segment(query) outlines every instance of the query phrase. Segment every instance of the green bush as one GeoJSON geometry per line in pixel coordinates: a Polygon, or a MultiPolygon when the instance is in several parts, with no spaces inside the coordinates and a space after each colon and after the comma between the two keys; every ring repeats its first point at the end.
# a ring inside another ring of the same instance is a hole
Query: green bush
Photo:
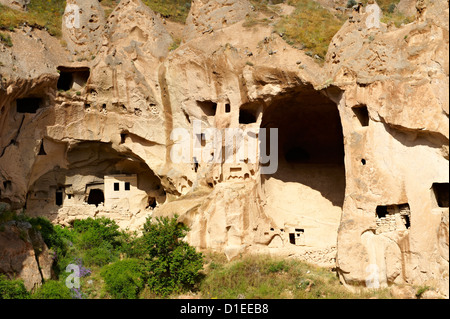
{"type": "Polygon", "coordinates": [[[65,284],[59,281],[50,280],[47,281],[40,287],[37,290],[32,296],[33,299],[72,299],[71,290],[65,286],[65,284]]]}
{"type": "Polygon", "coordinates": [[[145,262],[148,272],[148,284],[150,289],[155,293],[164,296],[191,288],[197,282],[200,277],[199,271],[202,269],[204,260],[202,254],[196,252],[195,248],[182,240],[186,235],[189,230],[187,226],[177,222],[177,215],[173,218],[157,218],[155,224],[149,217],[144,225],[143,235],[141,239],[141,255],[145,262]]]}
{"type": "Polygon", "coordinates": [[[136,299],[143,288],[145,283],[144,268],[141,260],[135,259],[125,259],[103,267],[101,275],[105,282],[105,289],[113,298],[120,299],[136,299]]]}
{"type": "Polygon", "coordinates": [[[89,217],[89,218],[75,221],[73,227],[74,232],[80,234],[78,244],[81,249],[88,249],[100,246],[104,242],[108,242],[115,248],[121,244],[119,239],[122,233],[119,231],[119,227],[115,221],[105,217],[99,218],[94,219],[89,217]]]}
{"type": "Polygon", "coordinates": [[[357,2],[354,0],[348,0],[346,6],[348,7],[346,8],[351,8],[356,5],[357,5],[357,2]]]}
{"type": "Polygon", "coordinates": [[[120,251],[116,249],[108,242],[104,241],[99,245],[86,250],[83,255],[83,260],[87,266],[103,266],[115,261],[119,258],[120,251]]]}
{"type": "Polygon", "coordinates": [[[4,275],[0,275],[0,299],[27,299],[31,298],[29,293],[26,289],[22,280],[10,280],[4,275]]]}

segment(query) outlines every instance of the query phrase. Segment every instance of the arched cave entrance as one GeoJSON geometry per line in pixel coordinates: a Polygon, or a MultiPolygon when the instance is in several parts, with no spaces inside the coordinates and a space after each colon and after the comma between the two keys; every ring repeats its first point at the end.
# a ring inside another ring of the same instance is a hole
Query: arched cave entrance
{"type": "Polygon", "coordinates": [[[100,189],[91,189],[89,193],[89,194],[87,202],[88,204],[97,206],[100,204],[104,203],[104,199],[105,200],[103,191],[100,189]]]}
{"type": "Polygon", "coordinates": [[[344,146],[342,129],[340,117],[336,104],[323,94],[312,88],[308,88],[278,97],[264,109],[261,127],[266,128],[278,128],[278,169],[275,174],[262,176],[262,187],[268,202],[264,211],[282,226],[287,225],[304,229],[305,245],[331,245],[335,243],[343,205],[345,190],[344,146]]]}

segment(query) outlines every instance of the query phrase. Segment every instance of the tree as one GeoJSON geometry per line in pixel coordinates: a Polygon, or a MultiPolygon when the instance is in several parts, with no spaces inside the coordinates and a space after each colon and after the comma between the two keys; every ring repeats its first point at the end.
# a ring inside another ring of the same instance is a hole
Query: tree
{"type": "Polygon", "coordinates": [[[202,254],[198,252],[191,246],[183,240],[189,230],[187,226],[177,221],[177,216],[170,219],[166,217],[158,218],[153,222],[150,216],[144,225],[143,235],[140,239],[140,244],[141,253],[145,261],[145,265],[148,271],[148,282],[149,287],[154,293],[166,296],[172,293],[182,291],[191,288],[198,280],[200,276],[199,271],[202,269],[204,260],[202,254]]]}

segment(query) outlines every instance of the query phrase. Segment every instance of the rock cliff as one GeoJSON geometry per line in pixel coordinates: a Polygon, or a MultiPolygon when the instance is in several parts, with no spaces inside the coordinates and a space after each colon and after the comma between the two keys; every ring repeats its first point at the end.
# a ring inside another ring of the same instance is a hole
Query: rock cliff
{"type": "MultiPolygon", "coordinates": [[[[373,288],[407,284],[432,286],[448,297],[448,146],[449,128],[448,1],[438,0],[418,1],[413,22],[400,27],[380,22],[373,14],[378,6],[373,2],[353,13],[331,42],[323,66],[302,51],[287,44],[270,23],[247,26],[248,18],[274,20],[277,15],[258,11],[246,0],[194,0],[178,48],[168,29],[174,27],[137,0],[122,0],[107,18],[97,1],[70,0],[63,21],[63,34],[67,47],[41,30],[22,28],[10,33],[13,47],[0,44],[0,199],[15,209],[25,208],[30,216],[47,216],[52,222],[67,225],[79,218],[107,216],[115,219],[123,228],[137,229],[148,216],[177,216],[192,229],[186,239],[196,247],[224,252],[231,259],[243,253],[267,253],[293,257],[336,268],[343,283],[351,289],[367,287],[373,288]],[[270,162],[262,161],[266,144],[271,152],[270,162]],[[72,8],[82,8],[82,14],[74,12],[72,8]]],[[[293,12],[289,6],[281,3],[279,12],[293,12]]]]}

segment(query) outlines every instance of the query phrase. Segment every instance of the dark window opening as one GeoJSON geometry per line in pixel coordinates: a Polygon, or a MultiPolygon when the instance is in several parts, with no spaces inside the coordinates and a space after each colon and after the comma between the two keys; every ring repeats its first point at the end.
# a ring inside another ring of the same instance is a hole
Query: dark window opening
{"type": "Polygon", "coordinates": [[[61,71],[60,74],[57,84],[57,89],[67,91],[71,89],[73,84],[73,76],[71,72],[65,72],[61,71]]]}
{"type": "Polygon", "coordinates": [[[12,182],[10,181],[4,181],[3,184],[4,189],[6,190],[10,190],[12,187],[12,182]]]}
{"type": "Polygon", "coordinates": [[[250,111],[248,110],[241,109],[239,113],[239,123],[242,124],[247,124],[256,123],[257,121],[256,115],[250,111]]]}
{"type": "Polygon", "coordinates": [[[106,104],[102,104],[102,109],[105,110],[106,110],[107,105],[106,104]]]}
{"type": "Polygon", "coordinates": [[[19,113],[36,113],[40,106],[42,102],[42,99],[38,98],[25,98],[21,99],[17,99],[16,104],[16,111],[19,113]]]}
{"type": "Polygon", "coordinates": [[[217,107],[217,103],[215,103],[211,101],[197,101],[197,105],[202,109],[203,113],[207,116],[215,116],[217,107]]]}
{"type": "Polygon", "coordinates": [[[121,184],[117,183],[114,183],[114,191],[119,191],[120,190],[120,186],[119,185],[121,184]]]}
{"type": "Polygon", "coordinates": [[[130,182],[125,182],[125,188],[124,186],[125,190],[125,191],[129,191],[131,187],[131,186],[130,182]]]}
{"type": "Polygon", "coordinates": [[[366,165],[366,160],[365,159],[361,159],[361,161],[362,165],[366,165]]]}
{"type": "Polygon", "coordinates": [[[120,134],[121,140],[121,144],[125,143],[127,136],[127,134],[123,133],[120,134]]]}
{"type": "Polygon", "coordinates": [[[38,155],[47,155],[44,148],[44,144],[42,140],[40,147],[38,155]]]}
{"type": "Polygon", "coordinates": [[[357,105],[359,106],[352,107],[352,109],[361,126],[365,127],[369,125],[369,115],[368,110],[366,105],[357,105]]]}
{"type": "Polygon", "coordinates": [[[196,157],[193,157],[194,169],[195,172],[197,173],[199,166],[199,164],[196,157]]]}
{"type": "Polygon", "coordinates": [[[387,206],[377,206],[376,210],[376,214],[378,218],[385,218],[388,213],[388,211],[387,206]]]}
{"type": "Polygon", "coordinates": [[[409,229],[410,227],[410,216],[404,215],[402,216],[406,229],[409,229]]]}
{"type": "Polygon", "coordinates": [[[436,200],[437,205],[440,207],[444,208],[448,208],[449,206],[449,183],[433,183],[432,187],[436,200]]]}
{"type": "Polygon", "coordinates": [[[97,206],[102,203],[104,203],[104,194],[102,190],[98,189],[91,189],[89,193],[88,199],[87,203],[91,205],[95,205],[97,206]]]}
{"type": "Polygon", "coordinates": [[[287,162],[299,163],[303,162],[307,162],[310,160],[310,156],[303,148],[299,147],[295,147],[290,149],[285,153],[285,158],[287,162]]]}
{"type": "Polygon", "coordinates": [[[88,67],[80,68],[72,68],[58,67],[60,74],[57,84],[57,89],[60,90],[67,91],[73,88],[81,88],[85,86],[88,80],[90,75],[90,71],[88,67]]]}
{"type": "Polygon", "coordinates": [[[197,137],[197,138],[203,148],[206,144],[206,137],[204,133],[200,133],[202,134],[198,134],[197,137]]]}
{"type": "Polygon", "coordinates": [[[231,106],[228,102],[225,106],[225,111],[226,113],[230,113],[231,111],[231,106]]]}
{"type": "Polygon", "coordinates": [[[153,197],[149,197],[149,206],[147,207],[151,207],[153,209],[156,207],[157,203],[155,198],[153,197]]]}
{"type": "Polygon", "coordinates": [[[295,245],[295,233],[289,233],[289,241],[290,243],[295,245]]]}
{"type": "Polygon", "coordinates": [[[56,191],[55,199],[55,203],[57,206],[61,206],[63,203],[63,192],[61,191],[56,191]]]}

